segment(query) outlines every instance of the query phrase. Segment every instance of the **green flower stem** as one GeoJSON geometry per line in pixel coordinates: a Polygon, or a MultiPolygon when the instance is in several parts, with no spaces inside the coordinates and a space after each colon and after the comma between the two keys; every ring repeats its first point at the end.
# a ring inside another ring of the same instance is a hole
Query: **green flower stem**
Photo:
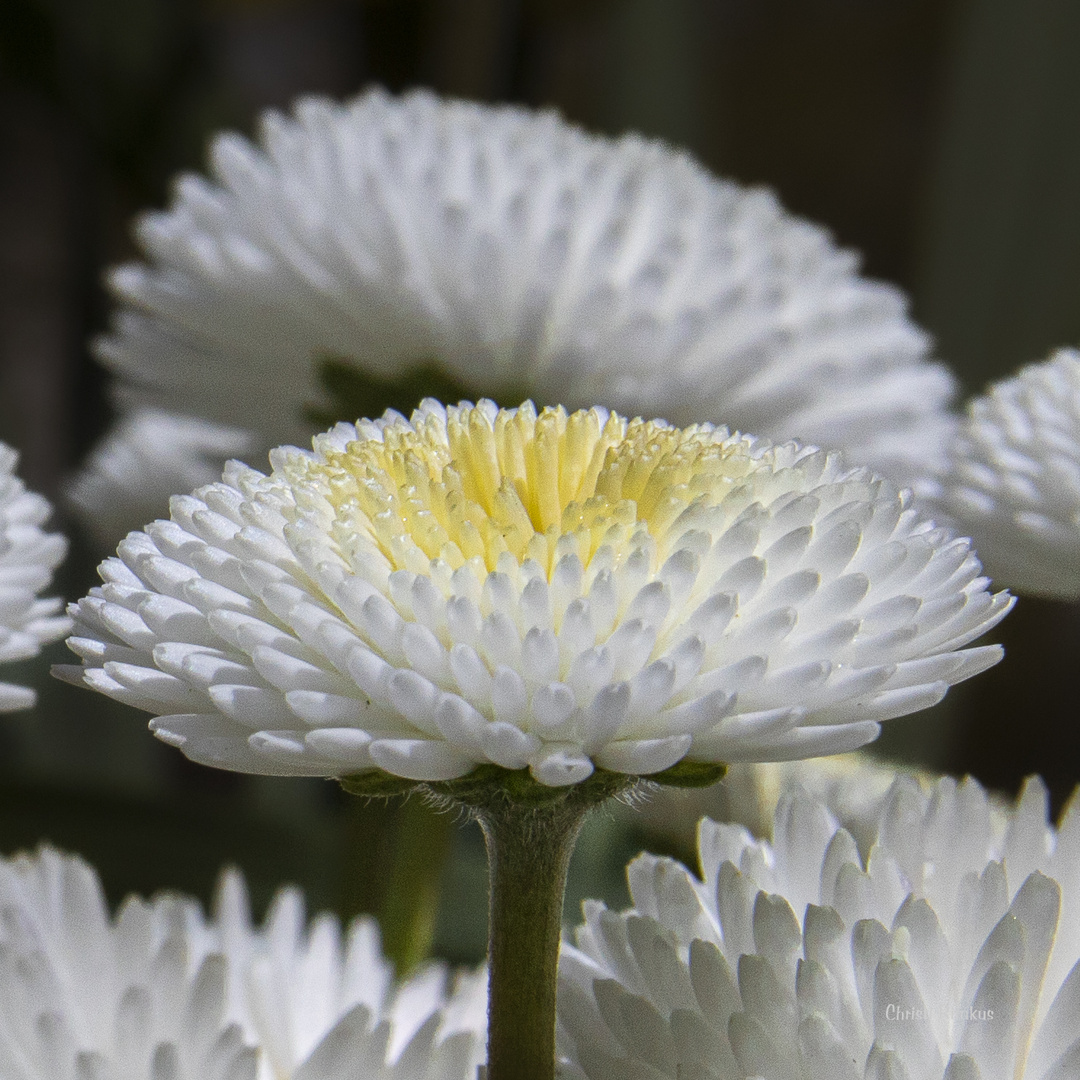
{"type": "MultiPolygon", "coordinates": [[[[597,770],[586,782],[558,789],[538,784],[526,770],[513,771],[485,764],[459,780],[418,784],[376,772],[341,778],[342,787],[354,794],[369,797],[387,797],[419,789],[466,810],[479,821],[485,837],[489,866],[489,1011],[487,1080],[554,1080],[557,977],[563,903],[569,862],[581,826],[589,809],[636,786],[643,778],[597,770]]],[[[722,776],[726,766],[685,761],[645,780],[681,787],[708,786],[722,776]]],[[[415,876],[402,874],[403,887],[416,886],[430,870],[430,859],[418,853],[415,876]]],[[[387,902],[410,905],[415,898],[404,894],[387,902]]]]}
{"type": "Polygon", "coordinates": [[[588,782],[567,788],[542,787],[523,772],[479,770],[464,780],[431,787],[470,808],[484,831],[489,863],[489,1015],[487,1080],[555,1080],[555,1010],[562,909],[569,861],[583,820],[592,807],[633,785],[636,778],[598,771],[588,782]]]}
{"type": "Polygon", "coordinates": [[[555,1065],[555,1013],[558,957],[564,891],[571,853],[588,807],[576,806],[539,810],[517,807],[479,815],[488,851],[490,881],[489,908],[489,987],[488,1080],[553,1080],[555,1065]]]}

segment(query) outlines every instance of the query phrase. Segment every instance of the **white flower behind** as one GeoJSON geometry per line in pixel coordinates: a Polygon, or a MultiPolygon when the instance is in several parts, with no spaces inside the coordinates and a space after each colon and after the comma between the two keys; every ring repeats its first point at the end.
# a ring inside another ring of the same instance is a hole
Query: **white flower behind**
{"type": "Polygon", "coordinates": [[[968,406],[968,414],[948,449],[946,469],[926,491],[944,513],[973,535],[991,575],[1019,591],[1061,599],[1080,599],[1080,352],[1064,348],[1042,363],[1029,365],[1013,377],[998,383],[968,406]]]}
{"type": "Polygon", "coordinates": [[[628,421],[605,410],[499,410],[490,402],[447,409],[430,400],[408,422],[398,415],[338,427],[315,440],[315,451],[275,450],[270,477],[232,462],[221,482],[172,501],[172,518],[130,535],[100,570],[105,584],[71,608],[77,626],[69,644],[84,662],[56,673],[155,714],[152,730],[199,762],[251,772],[342,776],[376,769],[417,781],[452,780],[485,763],[530,771],[541,784],[564,785],[586,780],[596,765],[625,775],[658,773],[686,757],[703,763],[797,758],[850,750],[875,738],[881,722],[934,704],[950,686],[998,661],[1000,646],[965,647],[1005,616],[1012,598],[990,594],[971,546],[922,517],[889,482],[815,448],[767,443],[704,425],[679,430],[660,422],[628,421]]]}
{"type": "Polygon", "coordinates": [[[131,896],[111,919],[95,872],[81,860],[46,848],[35,855],[0,860],[0,1076],[14,1080],[356,1080],[473,1080],[484,1055],[485,985],[481,973],[461,975],[452,983],[446,968],[434,963],[401,985],[394,985],[390,966],[381,956],[377,929],[370,919],[355,920],[343,941],[338,921],[324,915],[309,925],[297,890],[281,891],[263,927],[252,927],[242,879],[235,871],[224,876],[215,917],[208,920],[195,900],[165,894],[147,902],[131,896]]]}
{"type": "MultiPolygon", "coordinates": [[[[43,646],[61,637],[71,629],[71,620],[58,613],[63,605],[61,599],[41,599],[36,595],[50,583],[53,572],[66,555],[67,543],[62,535],[44,532],[41,527],[52,511],[48,501],[38,494],[28,491],[16,475],[17,452],[0,442],[0,663],[26,659],[37,655],[43,646]]],[[[0,712],[29,708],[37,697],[32,689],[0,682],[0,712]]]]}
{"type": "Polygon", "coordinates": [[[777,803],[787,790],[796,786],[826,801],[834,815],[862,844],[863,824],[886,797],[899,772],[903,772],[922,784],[938,775],[888,763],[875,756],[872,750],[862,750],[833,756],[781,762],[731,764],[720,783],[693,789],[657,786],[632,806],[614,806],[613,812],[677,852],[693,851],[697,843],[698,824],[703,817],[741,825],[758,837],[770,836],[777,803]]]}
{"type": "Polygon", "coordinates": [[[78,509],[97,541],[110,550],[135,522],[140,524],[155,516],[167,502],[168,495],[212,482],[220,476],[222,460],[247,453],[253,441],[250,433],[192,417],[177,415],[154,408],[136,407],[124,414],[103,442],[97,446],[67,491],[68,501],[78,509]]]}
{"type": "MultiPolygon", "coordinates": [[[[117,268],[109,280],[119,303],[111,332],[97,344],[98,355],[119,380],[119,402],[126,408],[148,406],[250,431],[256,452],[311,436],[303,406],[328,404],[316,368],[332,357],[383,380],[433,368],[467,395],[584,407],[599,401],[633,415],[662,415],[679,424],[712,419],[776,439],[795,437],[843,451],[906,480],[935,456],[952,423],[945,409],[954,383],[943,367],[927,362],[929,338],[909,320],[900,290],[860,278],[854,254],[837,249],[824,229],[786,213],[772,194],[714,178],[685,154],[633,135],[614,140],[589,135],[551,113],[442,100],[423,90],[396,98],[375,89],[344,105],[313,98],[299,101],[292,116],[265,114],[256,144],[236,134],[219,135],[211,147],[210,177],[182,176],[169,209],[142,218],[136,235],[147,261],[117,268]]],[[[135,435],[131,428],[114,434],[93,467],[107,480],[109,458],[135,435]]],[[[162,512],[171,489],[162,474],[157,505],[132,525],[162,512]]]]}
{"type": "Polygon", "coordinates": [[[1080,816],[1074,799],[1059,831],[1047,823],[1047,793],[1039,781],[1029,781],[1015,807],[996,805],[976,782],[944,779],[929,787],[905,776],[876,812],[870,798],[860,827],[871,830],[870,845],[860,848],[823,802],[804,792],[791,791],[778,807],[772,844],[754,840],[744,829],[703,820],[699,839],[704,882],[673,861],[641,855],[628,869],[635,909],[617,915],[590,901],[573,946],[565,946],[561,964],[560,1015],[568,1074],[603,1080],[633,1077],[729,1080],[768,1076],[772,1080],[1064,1080],[1080,1071],[1080,816]]]}

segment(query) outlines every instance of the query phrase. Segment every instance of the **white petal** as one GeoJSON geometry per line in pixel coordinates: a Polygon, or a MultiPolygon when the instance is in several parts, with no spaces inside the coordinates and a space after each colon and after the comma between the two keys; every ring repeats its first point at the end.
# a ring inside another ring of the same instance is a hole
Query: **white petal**
{"type": "Polygon", "coordinates": [[[546,743],[530,763],[530,772],[540,783],[552,786],[564,786],[581,782],[593,773],[593,765],[589,758],[578,751],[570,744],[546,743]]]}
{"type": "Polygon", "coordinates": [[[624,741],[618,740],[608,743],[595,756],[596,763],[604,768],[633,775],[646,775],[663,771],[683,758],[691,746],[692,738],[689,734],[672,736],[662,739],[624,741]]]}
{"type": "Polygon", "coordinates": [[[433,781],[454,779],[470,771],[475,763],[453,750],[446,742],[412,739],[377,739],[370,744],[369,751],[372,760],[381,768],[395,776],[421,781],[433,781]]]}
{"type": "Polygon", "coordinates": [[[1019,590],[1064,599],[1080,597],[1080,574],[1077,570],[1080,539],[1077,514],[1080,509],[1080,409],[1077,389],[1080,385],[1080,358],[1074,349],[1060,349],[1044,363],[1027,365],[1016,376],[993,385],[988,393],[970,403],[967,416],[948,447],[946,463],[928,489],[941,512],[970,531],[990,573],[1019,590]]]}

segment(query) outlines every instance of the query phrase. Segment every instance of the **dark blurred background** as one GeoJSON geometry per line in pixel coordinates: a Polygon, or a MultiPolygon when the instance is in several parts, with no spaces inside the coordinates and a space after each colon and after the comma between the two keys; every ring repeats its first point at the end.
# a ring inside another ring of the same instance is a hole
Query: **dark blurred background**
{"type": "MultiPolygon", "coordinates": [[[[901,284],[969,393],[1059,344],[1080,342],[1080,6],[1071,0],[203,0],[2,0],[0,12],[0,437],[22,451],[22,477],[59,504],[58,521],[75,541],[57,588],[74,599],[95,582],[95,556],[61,506],[64,481],[110,421],[105,382],[85,344],[107,321],[102,269],[133,254],[128,225],[134,212],[164,205],[176,171],[200,168],[209,136],[224,126],[251,133],[259,112],[309,92],[347,96],[374,82],[396,90],[423,84],[445,94],[557,108],[571,120],[608,134],[635,129],[686,147],[721,175],[775,188],[789,209],[828,225],[841,243],[862,251],[866,273],[901,284]]],[[[314,908],[376,910],[383,882],[378,849],[346,857],[385,811],[348,802],[331,782],[244,778],[194,766],[147,735],[144,716],[49,679],[41,659],[5,669],[3,677],[39,686],[40,708],[0,719],[0,851],[51,839],[97,863],[113,900],[132,889],[182,888],[206,897],[222,862],[243,865],[259,908],[282,880],[304,884],[314,908]]],[[[1059,807],[1080,775],[1074,684],[1080,620],[1076,607],[1024,599],[998,632],[1010,655],[997,669],[953,691],[937,711],[890,723],[878,751],[976,777],[1011,792],[1030,771],[1045,774],[1059,807]]],[[[475,830],[459,827],[454,857],[448,864],[436,948],[455,959],[478,956],[483,940],[484,856],[475,830]]],[[[620,901],[624,860],[644,843],[663,843],[610,814],[596,818],[576,855],[569,905],[587,893],[620,901]]],[[[44,660],[67,658],[59,645],[44,660]]]]}

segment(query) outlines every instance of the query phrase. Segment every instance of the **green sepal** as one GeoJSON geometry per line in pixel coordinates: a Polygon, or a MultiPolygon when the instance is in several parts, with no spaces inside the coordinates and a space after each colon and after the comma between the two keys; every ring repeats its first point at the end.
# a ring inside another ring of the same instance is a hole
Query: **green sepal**
{"type": "Polygon", "coordinates": [[[665,786],[680,788],[700,788],[710,786],[723,778],[726,774],[728,766],[722,763],[699,762],[682,759],[674,765],[661,772],[643,778],[647,780],[665,786]]]}
{"type": "Polygon", "coordinates": [[[389,798],[406,795],[423,790],[425,786],[419,782],[395,776],[380,770],[371,771],[337,778],[342,789],[355,796],[371,798],[389,798]]]}

